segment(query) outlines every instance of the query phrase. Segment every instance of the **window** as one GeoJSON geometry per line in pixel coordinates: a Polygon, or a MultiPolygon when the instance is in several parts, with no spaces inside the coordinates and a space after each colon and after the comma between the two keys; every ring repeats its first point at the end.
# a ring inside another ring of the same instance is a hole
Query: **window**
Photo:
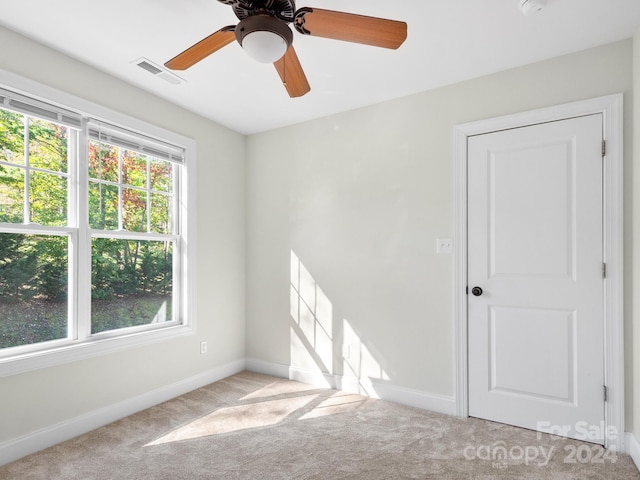
{"type": "Polygon", "coordinates": [[[24,359],[33,354],[64,352],[65,359],[74,347],[125,339],[134,344],[144,337],[165,336],[167,331],[179,331],[188,325],[186,314],[186,198],[181,197],[186,173],[186,149],[172,143],[7,91],[0,89],[0,367],[8,361],[24,359]]]}
{"type": "Polygon", "coordinates": [[[149,153],[142,138],[127,139],[121,132],[114,132],[100,124],[89,126],[88,159],[88,220],[91,231],[91,290],[91,334],[134,326],[163,324],[173,320],[173,289],[174,253],[179,247],[178,225],[175,206],[180,164],[167,154],[168,160],[149,153]]]}
{"type": "Polygon", "coordinates": [[[67,338],[67,328],[69,321],[69,272],[72,260],[69,256],[70,242],[73,230],[69,228],[69,144],[78,134],[68,127],[5,109],[0,109],[0,225],[0,349],[9,348],[67,338]]]}

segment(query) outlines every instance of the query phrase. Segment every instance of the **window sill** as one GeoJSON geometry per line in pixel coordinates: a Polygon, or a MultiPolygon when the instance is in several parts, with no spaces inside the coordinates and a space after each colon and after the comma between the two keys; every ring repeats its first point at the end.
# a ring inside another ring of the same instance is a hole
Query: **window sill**
{"type": "Polygon", "coordinates": [[[94,338],[84,341],[44,350],[22,354],[0,359],[0,378],[65,364],[122,350],[155,343],[168,339],[193,334],[195,329],[188,325],[177,325],[177,326],[148,331],[133,333],[116,337],[98,339],[94,338]]]}

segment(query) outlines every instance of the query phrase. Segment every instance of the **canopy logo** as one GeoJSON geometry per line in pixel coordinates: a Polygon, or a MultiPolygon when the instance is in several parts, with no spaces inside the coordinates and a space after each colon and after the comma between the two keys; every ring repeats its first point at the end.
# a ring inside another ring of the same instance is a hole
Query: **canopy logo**
{"type": "Polygon", "coordinates": [[[494,468],[506,468],[510,465],[535,465],[543,467],[547,466],[553,455],[555,447],[548,447],[541,445],[532,445],[522,446],[516,445],[509,448],[505,442],[501,440],[493,443],[492,445],[480,445],[482,446],[469,445],[464,449],[463,454],[467,461],[478,460],[492,462],[494,468]]]}

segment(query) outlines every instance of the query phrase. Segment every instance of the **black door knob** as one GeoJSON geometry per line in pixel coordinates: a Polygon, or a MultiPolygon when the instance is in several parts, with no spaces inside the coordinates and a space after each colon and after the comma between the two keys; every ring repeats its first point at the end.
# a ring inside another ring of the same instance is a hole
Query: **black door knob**
{"type": "Polygon", "coordinates": [[[483,292],[482,288],[475,286],[477,287],[473,287],[471,293],[475,296],[480,296],[484,293],[483,292]]]}

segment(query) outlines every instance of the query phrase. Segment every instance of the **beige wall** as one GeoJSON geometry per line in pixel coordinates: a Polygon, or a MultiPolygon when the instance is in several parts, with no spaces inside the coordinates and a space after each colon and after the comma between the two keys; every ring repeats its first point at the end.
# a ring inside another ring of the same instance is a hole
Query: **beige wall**
{"type": "Polygon", "coordinates": [[[0,68],[195,139],[197,143],[197,202],[199,206],[197,222],[197,294],[198,334],[64,365],[0,379],[0,444],[30,433],[151,391],[244,358],[245,332],[244,172],[245,138],[220,126],[5,29],[0,28],[0,68]],[[199,355],[199,343],[202,339],[209,341],[209,354],[199,355]]]}
{"type": "MultiPolygon", "coordinates": [[[[640,85],[640,75],[633,76],[632,65],[640,70],[640,49],[629,40],[330,117],[245,138],[233,132],[0,27],[0,45],[12,45],[0,53],[0,68],[54,87],[190,137],[197,141],[198,334],[34,372],[0,379],[0,444],[246,357],[281,365],[368,379],[414,391],[450,397],[454,390],[453,353],[453,256],[435,254],[435,238],[453,236],[452,128],[456,124],[613,93],[625,93],[625,251],[628,266],[633,248],[632,231],[640,222],[632,208],[633,176],[631,147],[632,85],[640,85]],[[342,343],[351,345],[350,362],[340,362],[342,343]],[[209,340],[209,355],[198,355],[199,341],[209,340]]],[[[634,406],[632,392],[640,387],[630,348],[640,340],[631,336],[632,273],[640,267],[626,271],[627,395],[627,426],[640,433],[640,414],[634,406]]]]}
{"type": "MultiPolygon", "coordinates": [[[[622,42],[503,72],[349,112],[249,137],[247,143],[248,212],[247,355],[252,358],[311,371],[322,371],[447,397],[454,396],[453,255],[436,255],[435,238],[454,236],[452,129],[457,124],[620,92],[625,93],[626,149],[625,167],[631,167],[631,139],[632,41],[622,42]],[[290,287],[292,251],[304,267],[301,289],[290,287]],[[348,343],[364,356],[341,361],[342,343],[348,343]],[[302,309],[298,311],[298,297],[302,297],[302,309]]],[[[628,179],[626,202],[630,202],[631,183],[628,179]]],[[[633,293],[627,288],[628,307],[633,293]]],[[[627,215],[627,241],[631,223],[627,215]]]]}

